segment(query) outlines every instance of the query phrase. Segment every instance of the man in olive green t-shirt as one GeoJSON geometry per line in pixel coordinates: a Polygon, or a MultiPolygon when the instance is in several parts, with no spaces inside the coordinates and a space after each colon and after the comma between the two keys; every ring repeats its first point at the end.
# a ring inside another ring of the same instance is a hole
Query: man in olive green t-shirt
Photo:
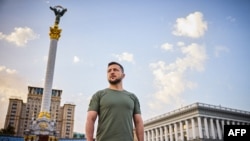
{"type": "Polygon", "coordinates": [[[107,76],[109,83],[109,87],[105,89],[97,91],[92,97],[89,106],[87,115],[86,128],[86,133],[87,141],[94,141],[93,133],[94,135],[94,126],[97,116],[98,118],[98,124],[96,138],[97,141],[134,141],[133,130],[133,124],[134,122],[135,131],[138,141],[144,141],[144,134],[143,119],[142,121],[140,106],[138,98],[134,94],[124,90],[122,84],[122,80],[125,76],[124,71],[122,65],[116,62],[110,62],[108,65],[107,76]]]}

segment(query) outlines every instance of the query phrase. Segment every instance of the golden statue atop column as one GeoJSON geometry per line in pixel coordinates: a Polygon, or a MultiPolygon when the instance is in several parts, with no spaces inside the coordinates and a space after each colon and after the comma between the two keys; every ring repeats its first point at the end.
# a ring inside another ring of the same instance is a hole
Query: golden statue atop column
{"type": "Polygon", "coordinates": [[[55,17],[55,22],[53,27],[50,27],[50,34],[49,34],[51,39],[57,39],[57,41],[60,37],[61,29],[58,28],[58,27],[60,20],[60,19],[64,14],[67,10],[68,9],[61,7],[63,6],[56,6],[54,7],[50,7],[51,10],[54,11],[56,18],[55,17]]]}

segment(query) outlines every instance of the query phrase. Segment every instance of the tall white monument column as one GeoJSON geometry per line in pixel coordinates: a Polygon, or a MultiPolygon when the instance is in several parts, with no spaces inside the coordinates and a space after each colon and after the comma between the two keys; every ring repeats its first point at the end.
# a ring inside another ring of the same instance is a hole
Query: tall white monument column
{"type": "Polygon", "coordinates": [[[51,100],[52,88],[54,72],[55,62],[56,58],[57,44],[60,37],[61,29],[59,29],[59,25],[60,17],[68,10],[60,6],[56,6],[54,7],[50,7],[50,9],[54,11],[56,17],[55,22],[53,27],[50,27],[50,34],[49,32],[50,38],[50,43],[48,59],[46,72],[45,79],[43,95],[42,100],[41,109],[39,114],[39,118],[40,117],[46,116],[48,118],[50,118],[50,108],[51,100]]]}
{"type": "Polygon", "coordinates": [[[50,42],[50,47],[48,59],[46,75],[45,79],[45,83],[43,97],[42,101],[41,110],[42,112],[46,112],[50,113],[50,107],[51,97],[52,87],[54,71],[55,62],[56,56],[57,44],[58,40],[52,38],[50,42]]]}
{"type": "Polygon", "coordinates": [[[56,130],[56,123],[55,119],[51,119],[50,110],[51,99],[52,93],[52,88],[54,71],[56,56],[57,46],[58,40],[60,37],[61,29],[59,29],[59,23],[60,19],[67,10],[67,9],[60,6],[56,6],[54,7],[50,7],[51,10],[53,10],[56,16],[55,22],[53,27],[50,27],[50,34],[49,32],[50,39],[50,43],[48,59],[46,73],[43,93],[41,107],[40,112],[36,120],[34,119],[36,118],[32,118],[32,124],[30,125],[30,129],[29,129],[25,131],[25,135],[24,137],[25,141],[29,141],[30,138],[34,138],[38,141],[57,141],[58,139],[58,133],[56,130]]]}

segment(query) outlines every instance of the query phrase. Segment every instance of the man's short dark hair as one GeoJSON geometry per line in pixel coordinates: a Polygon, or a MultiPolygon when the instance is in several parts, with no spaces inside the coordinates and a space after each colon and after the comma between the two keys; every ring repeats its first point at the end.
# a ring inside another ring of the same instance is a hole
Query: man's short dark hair
{"type": "Polygon", "coordinates": [[[122,65],[120,63],[112,61],[113,62],[108,63],[108,68],[110,65],[114,65],[114,64],[119,66],[124,74],[124,69],[122,65]]]}

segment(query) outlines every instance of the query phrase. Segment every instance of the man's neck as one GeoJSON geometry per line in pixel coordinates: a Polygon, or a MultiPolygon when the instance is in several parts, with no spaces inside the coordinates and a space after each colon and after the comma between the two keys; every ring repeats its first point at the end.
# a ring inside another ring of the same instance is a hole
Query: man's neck
{"type": "Polygon", "coordinates": [[[121,91],[123,90],[123,88],[121,84],[118,84],[114,85],[110,84],[109,87],[109,89],[121,91]]]}

